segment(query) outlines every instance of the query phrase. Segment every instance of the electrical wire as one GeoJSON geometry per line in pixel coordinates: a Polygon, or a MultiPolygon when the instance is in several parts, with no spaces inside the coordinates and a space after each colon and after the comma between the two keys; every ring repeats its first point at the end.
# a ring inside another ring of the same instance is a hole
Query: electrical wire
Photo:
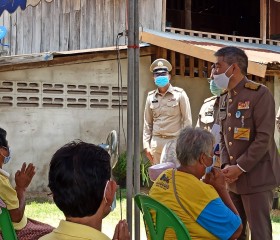
{"type": "MultiPolygon", "coordinates": [[[[122,32],[117,35],[116,40],[117,59],[118,65],[118,96],[119,100],[118,111],[119,109],[118,120],[119,125],[118,128],[118,146],[119,152],[121,152],[120,150],[121,128],[122,128],[123,135],[125,144],[125,147],[127,143],[126,140],[126,136],[124,128],[123,107],[123,88],[122,73],[122,69],[120,56],[119,41],[121,37],[125,35],[124,32],[122,32]]],[[[121,220],[123,219],[122,202],[122,195],[121,191],[122,191],[121,187],[119,187],[120,208],[120,214],[121,220]]]]}

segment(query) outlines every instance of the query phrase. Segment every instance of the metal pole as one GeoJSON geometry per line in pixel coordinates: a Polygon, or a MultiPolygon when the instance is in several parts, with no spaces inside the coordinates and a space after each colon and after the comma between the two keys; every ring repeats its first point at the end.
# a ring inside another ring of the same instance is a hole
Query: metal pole
{"type": "MultiPolygon", "coordinates": [[[[140,53],[139,46],[139,15],[138,0],[133,0],[135,1],[134,6],[134,30],[135,34],[134,43],[134,54],[135,52],[134,61],[134,185],[135,193],[139,193],[140,191],[140,147],[139,138],[140,140],[139,133],[139,51],[140,53]]],[[[140,212],[137,206],[134,203],[134,210],[135,236],[135,240],[140,240],[140,212]]]]}
{"type": "Polygon", "coordinates": [[[126,178],[127,198],[127,220],[132,239],[133,232],[132,229],[132,205],[133,183],[133,108],[134,100],[133,102],[134,80],[134,50],[132,47],[134,44],[134,0],[128,0],[128,80],[127,84],[128,88],[127,95],[127,149],[127,174],[126,178]]]}

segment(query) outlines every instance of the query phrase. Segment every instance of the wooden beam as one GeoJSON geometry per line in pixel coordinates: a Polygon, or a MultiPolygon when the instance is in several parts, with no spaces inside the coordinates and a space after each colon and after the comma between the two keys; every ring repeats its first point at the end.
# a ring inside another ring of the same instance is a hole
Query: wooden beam
{"type": "Polygon", "coordinates": [[[193,79],[194,75],[194,57],[189,57],[189,69],[190,77],[192,77],[193,79]]]}
{"type": "Polygon", "coordinates": [[[203,72],[204,68],[204,61],[200,59],[198,61],[198,75],[200,78],[204,78],[203,72]]]}
{"type": "Polygon", "coordinates": [[[185,67],[186,69],[185,64],[185,55],[184,54],[180,54],[180,75],[183,76],[185,75],[185,67]]]}
{"type": "Polygon", "coordinates": [[[161,25],[161,29],[164,33],[165,32],[166,22],[166,0],[162,0],[162,16],[161,25]]]}
{"type": "Polygon", "coordinates": [[[265,44],[266,44],[266,40],[267,36],[266,38],[267,26],[267,5],[266,0],[260,0],[260,38],[262,39],[262,43],[265,44]]]}
{"type": "Polygon", "coordinates": [[[266,72],[266,76],[280,76],[280,70],[267,70],[266,72]]]}
{"type": "Polygon", "coordinates": [[[166,48],[162,48],[162,54],[161,58],[167,59],[167,49],[166,48]]]}
{"type": "Polygon", "coordinates": [[[212,69],[211,66],[212,68],[212,63],[208,61],[207,64],[207,77],[210,78],[211,73],[212,69]]]}
{"type": "Polygon", "coordinates": [[[172,68],[171,75],[174,76],[176,75],[176,53],[173,51],[171,51],[171,62],[172,68]]]}

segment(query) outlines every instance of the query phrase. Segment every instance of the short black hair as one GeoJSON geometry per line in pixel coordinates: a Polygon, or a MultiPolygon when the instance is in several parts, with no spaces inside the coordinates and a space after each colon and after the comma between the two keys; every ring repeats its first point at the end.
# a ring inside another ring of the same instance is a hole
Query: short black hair
{"type": "Polygon", "coordinates": [[[85,217],[94,215],[98,209],[103,199],[105,185],[111,176],[110,156],[106,150],[96,145],[78,140],[75,140],[65,145],[56,151],[51,160],[49,174],[49,183],[48,185],[53,195],[53,199],[58,208],[63,212],[66,217],[85,217]]]}
{"type": "Polygon", "coordinates": [[[233,63],[237,63],[243,75],[247,75],[248,62],[248,58],[245,52],[239,48],[231,46],[227,46],[220,49],[214,54],[217,57],[224,57],[224,61],[229,65],[232,65],[233,63]]]}
{"type": "Polygon", "coordinates": [[[7,132],[2,128],[0,128],[0,146],[6,147],[7,149],[8,145],[8,142],[6,138],[7,134],[7,132]]]}

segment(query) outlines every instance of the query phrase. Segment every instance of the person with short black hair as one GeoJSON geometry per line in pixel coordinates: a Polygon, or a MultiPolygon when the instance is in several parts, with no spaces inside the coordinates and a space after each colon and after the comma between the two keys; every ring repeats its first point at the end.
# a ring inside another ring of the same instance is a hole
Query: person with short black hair
{"type": "MultiPolygon", "coordinates": [[[[8,163],[11,159],[11,150],[8,143],[7,138],[6,140],[7,133],[4,129],[0,128],[0,198],[5,204],[8,210],[19,240],[24,239],[22,240],[29,239],[36,240],[40,237],[52,231],[53,227],[43,223],[27,218],[24,213],[25,211],[25,200],[26,190],[29,185],[35,174],[35,166],[31,163],[27,165],[23,162],[21,169],[16,172],[15,177],[15,181],[16,185],[14,189],[10,183],[9,178],[10,174],[2,169],[3,165],[8,163]]],[[[1,234],[0,230],[0,239],[2,239],[1,234]]]]}
{"type": "MultiPolygon", "coordinates": [[[[42,240],[83,239],[94,240],[108,240],[109,238],[101,232],[102,220],[110,213],[115,194],[117,188],[116,181],[110,180],[111,174],[110,156],[107,151],[100,147],[93,144],[80,141],[74,141],[65,145],[56,151],[51,160],[49,172],[49,187],[52,193],[54,202],[60,210],[64,213],[66,220],[62,220],[57,228],[51,233],[39,239],[42,240]]],[[[129,240],[130,236],[127,223],[124,219],[118,223],[116,227],[113,239],[117,240],[129,240]]]]}

